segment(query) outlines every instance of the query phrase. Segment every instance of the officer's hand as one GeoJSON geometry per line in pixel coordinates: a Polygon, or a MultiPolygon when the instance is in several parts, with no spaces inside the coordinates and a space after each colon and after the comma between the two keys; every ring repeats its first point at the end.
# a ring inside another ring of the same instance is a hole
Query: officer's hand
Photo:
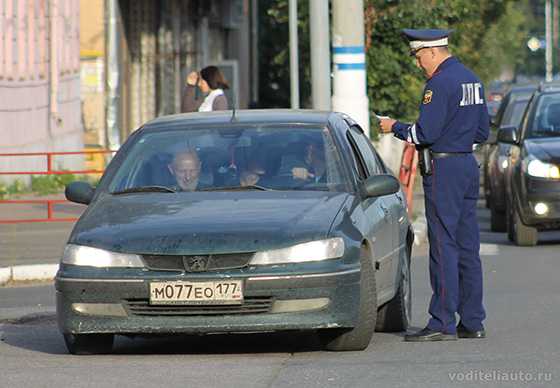
{"type": "Polygon", "coordinates": [[[311,173],[306,169],[308,168],[299,168],[297,167],[292,169],[292,174],[294,179],[305,180],[307,180],[315,177],[315,175],[311,173]]]}
{"type": "Polygon", "coordinates": [[[380,119],[380,132],[385,134],[386,133],[391,133],[392,131],[392,127],[396,120],[389,118],[382,118],[384,119],[380,119]]]}

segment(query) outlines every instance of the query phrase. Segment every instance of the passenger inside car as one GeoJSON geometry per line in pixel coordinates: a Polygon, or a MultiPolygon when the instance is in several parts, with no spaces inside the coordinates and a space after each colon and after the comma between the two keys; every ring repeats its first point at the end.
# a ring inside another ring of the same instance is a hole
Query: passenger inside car
{"type": "Polygon", "coordinates": [[[192,149],[186,149],[176,153],[172,161],[168,166],[169,172],[175,177],[178,188],[182,191],[196,191],[199,187],[199,180],[201,168],[200,160],[196,151],[192,149]]]}
{"type": "Polygon", "coordinates": [[[324,155],[324,150],[321,144],[314,142],[309,142],[305,147],[303,162],[303,165],[292,168],[292,175],[294,179],[308,182],[321,183],[326,183],[326,167],[324,155]]]}
{"type": "Polygon", "coordinates": [[[265,170],[257,159],[252,159],[247,163],[247,167],[240,175],[240,185],[245,187],[248,186],[257,185],[262,176],[265,174],[265,170]]]}

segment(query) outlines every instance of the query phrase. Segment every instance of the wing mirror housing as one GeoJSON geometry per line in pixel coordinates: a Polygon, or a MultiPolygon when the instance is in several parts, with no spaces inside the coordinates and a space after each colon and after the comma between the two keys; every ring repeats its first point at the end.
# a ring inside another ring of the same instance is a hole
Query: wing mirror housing
{"type": "Polygon", "coordinates": [[[73,182],[67,185],[65,189],[65,195],[68,200],[72,202],[88,205],[94,197],[95,189],[89,183],[85,182],[77,181],[78,182],[73,182]]]}
{"type": "Polygon", "coordinates": [[[363,186],[365,195],[367,197],[376,197],[393,194],[397,193],[400,189],[400,183],[394,176],[387,174],[382,175],[378,175],[372,176],[366,179],[363,186]]]}
{"type": "Polygon", "coordinates": [[[502,127],[498,130],[497,139],[498,142],[509,144],[514,144],[512,145],[518,144],[517,132],[517,128],[514,126],[506,126],[502,127]]]}

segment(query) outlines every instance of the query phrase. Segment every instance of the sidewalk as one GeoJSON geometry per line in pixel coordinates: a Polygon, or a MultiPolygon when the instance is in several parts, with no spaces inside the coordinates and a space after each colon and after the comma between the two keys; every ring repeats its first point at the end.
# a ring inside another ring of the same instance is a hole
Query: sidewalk
{"type": "MultiPolygon", "coordinates": [[[[10,281],[41,280],[48,280],[53,278],[58,268],[58,264],[64,248],[75,222],[42,222],[35,223],[0,224],[0,286],[10,281]]],[[[46,205],[35,204],[27,205],[2,204],[0,208],[1,220],[16,219],[45,218],[47,214],[46,205]]],[[[54,205],[55,217],[78,217],[85,208],[84,206],[71,204],[54,205]]],[[[45,196],[21,195],[16,199],[63,199],[63,194],[45,196]]]]}

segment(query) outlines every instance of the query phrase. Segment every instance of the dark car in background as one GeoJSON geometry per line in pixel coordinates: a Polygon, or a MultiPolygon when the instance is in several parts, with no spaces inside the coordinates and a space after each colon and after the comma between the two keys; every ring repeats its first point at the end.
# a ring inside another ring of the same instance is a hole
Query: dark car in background
{"type": "Polygon", "coordinates": [[[406,201],[397,179],[391,175],[358,124],[346,115],[331,112],[276,110],[194,113],[157,118],[133,133],[116,154],[96,189],[83,182],[74,182],[65,190],[68,200],[89,205],[74,228],[64,252],[56,279],[57,315],[59,328],[71,354],[105,353],[111,351],[115,335],[194,334],[262,332],[292,330],[314,331],[329,350],[360,350],[367,347],[374,331],[405,331],[410,321],[411,301],[410,258],[413,233],[406,211],[406,201]]]}
{"type": "Polygon", "coordinates": [[[537,245],[539,231],[560,230],[560,83],[546,83],[541,85],[533,95],[525,112],[519,128],[511,127],[501,128],[498,133],[498,142],[510,145],[508,164],[505,174],[506,202],[506,217],[508,237],[518,245],[525,246],[537,245]]]}
{"type": "Polygon", "coordinates": [[[496,134],[499,128],[509,127],[513,126],[518,127],[521,122],[522,117],[531,96],[536,89],[537,85],[518,85],[512,87],[506,94],[501,103],[500,108],[495,118],[492,122],[491,140],[485,145],[485,154],[483,166],[484,172],[484,189],[486,205],[491,211],[491,231],[506,232],[505,205],[505,199],[504,172],[507,167],[507,155],[511,146],[508,144],[496,141],[496,134]]]}

